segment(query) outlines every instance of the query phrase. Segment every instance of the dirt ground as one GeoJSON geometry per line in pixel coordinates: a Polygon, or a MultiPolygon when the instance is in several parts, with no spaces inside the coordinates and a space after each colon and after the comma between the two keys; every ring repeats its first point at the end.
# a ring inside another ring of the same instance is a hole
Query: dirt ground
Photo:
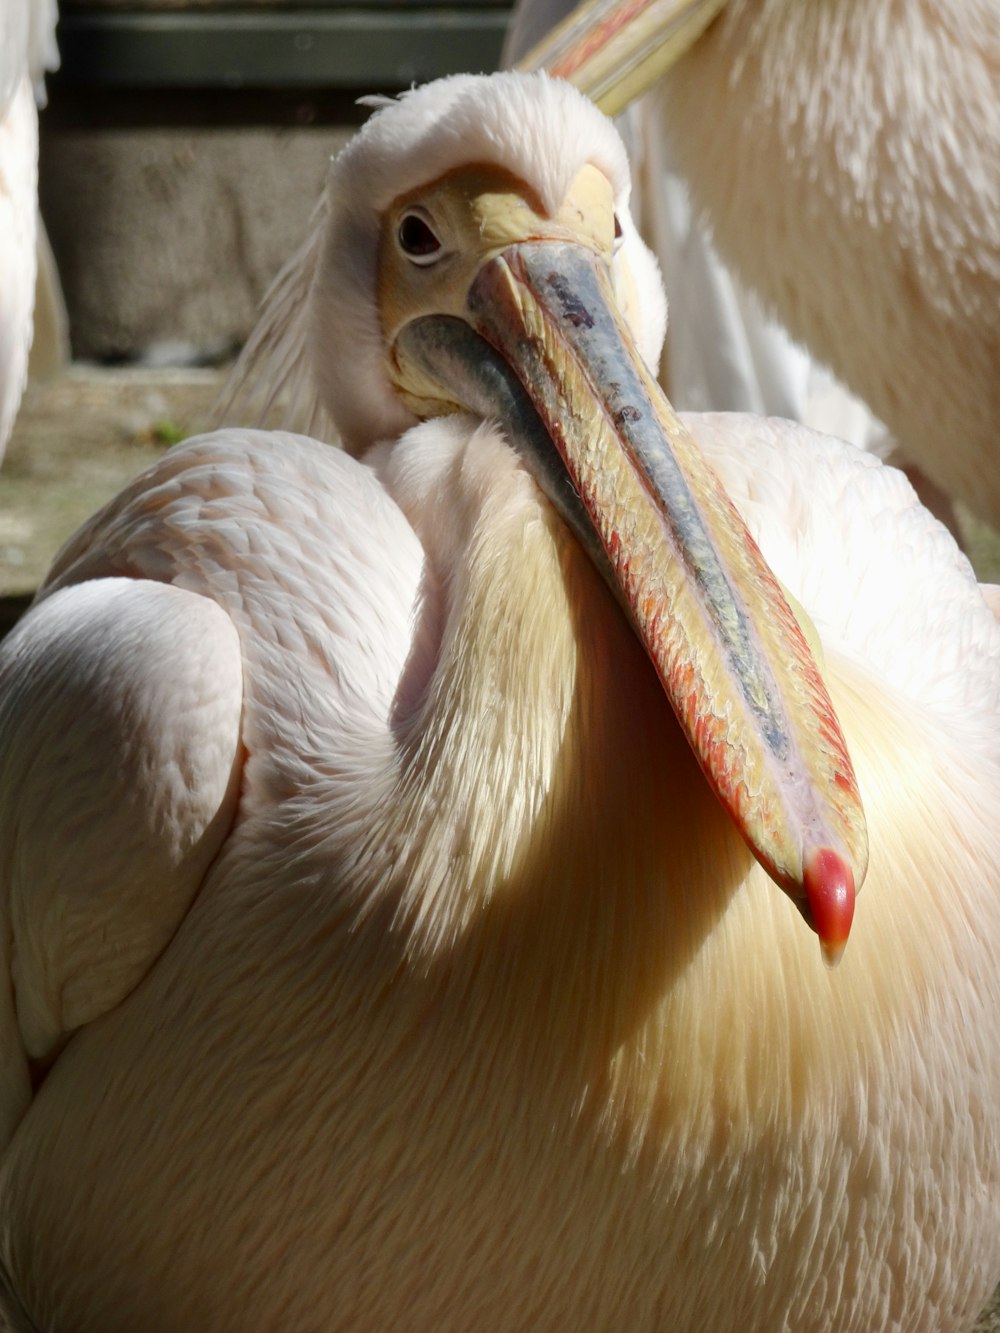
{"type": "Polygon", "coordinates": [[[120,489],[124,482],[152,461],[177,438],[203,430],[221,382],[221,372],[210,370],[164,370],[107,369],[76,365],[53,380],[29,385],[0,473],[0,596],[24,595],[36,588],[60,545],[91,513],[120,489]]]}

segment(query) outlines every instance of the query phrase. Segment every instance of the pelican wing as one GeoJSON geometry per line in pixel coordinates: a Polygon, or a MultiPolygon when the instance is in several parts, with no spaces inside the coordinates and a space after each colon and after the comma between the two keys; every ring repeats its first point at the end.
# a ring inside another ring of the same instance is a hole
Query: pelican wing
{"type": "Polygon", "coordinates": [[[73,1030],[108,1011],[136,986],[173,935],[232,823],[239,774],[242,679],[238,636],[228,616],[214,602],[189,591],[144,580],[109,578],[61,589],[31,611],[0,649],[0,901],[7,916],[4,938],[12,986],[4,988],[0,1024],[0,1134],[6,1141],[28,1103],[30,1063],[50,1061],[73,1030]]]}
{"type": "Polygon", "coordinates": [[[143,978],[171,938],[228,836],[240,797],[241,820],[312,781],[315,756],[337,752],[337,726],[352,732],[367,725],[391,749],[389,714],[404,703],[397,691],[402,671],[421,656],[412,624],[424,555],[410,526],[370,469],[323,445],[288,435],[230,431],[195,439],[169,452],[93,518],[60,552],[38,602],[0,649],[0,901],[6,912],[12,994],[0,1003],[0,1147],[10,1136],[29,1100],[31,1067],[53,1060],[69,1033],[117,1005],[143,978]]]}

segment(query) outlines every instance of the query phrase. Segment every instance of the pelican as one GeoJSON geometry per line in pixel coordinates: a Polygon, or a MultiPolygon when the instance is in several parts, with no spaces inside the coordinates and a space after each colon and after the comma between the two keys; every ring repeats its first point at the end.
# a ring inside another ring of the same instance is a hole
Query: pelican
{"type": "Polygon", "coordinates": [[[383,102],[334,163],[312,237],[278,285],[242,375],[295,380],[306,356],[316,413],[329,416],[347,450],[284,431],[222,430],[175,447],[72,537],[0,657],[0,877],[4,948],[0,1269],[9,1318],[45,1330],[670,1329],[673,1333],[957,1329],[972,1321],[1000,1274],[1000,846],[1000,631],[963,556],[899,474],[860,452],[778,420],[674,416],[649,370],[663,336],[663,291],[628,211],[628,163],[615,128],[570,85],[540,75],[456,76],[383,102]]]}
{"type": "Polygon", "coordinates": [[[26,383],[32,339],[37,277],[41,274],[43,290],[40,313],[46,324],[45,350],[38,364],[48,369],[60,359],[65,338],[65,315],[50,248],[38,218],[37,183],[38,132],[36,98],[44,103],[44,72],[59,65],[55,38],[56,6],[53,0],[5,0],[0,18],[0,462],[3,456],[26,383]]]}
{"type": "MultiPolygon", "coordinates": [[[[864,438],[885,444],[877,421],[884,422],[903,457],[936,487],[994,525],[1000,524],[1000,481],[996,440],[1000,406],[1000,104],[995,89],[1000,52],[1000,11],[991,0],[957,0],[943,7],[912,0],[829,0],[647,0],[629,5],[591,0],[546,34],[572,7],[569,0],[520,0],[508,43],[507,58],[571,78],[606,109],[618,109],[648,87],[635,129],[655,165],[665,154],[687,184],[728,267],[876,416],[857,427],[864,438]]],[[[669,227],[664,200],[650,198],[653,228],[669,227]]],[[[765,365],[771,375],[793,355],[785,350],[765,365]]],[[[729,280],[713,270],[713,288],[729,280]]]]}

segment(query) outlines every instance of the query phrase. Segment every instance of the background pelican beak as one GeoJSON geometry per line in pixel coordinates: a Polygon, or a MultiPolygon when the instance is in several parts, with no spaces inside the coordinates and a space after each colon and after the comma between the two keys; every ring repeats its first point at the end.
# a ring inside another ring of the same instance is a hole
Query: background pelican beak
{"type": "Polygon", "coordinates": [[[721,10],[726,0],[585,0],[517,62],[516,68],[528,71],[543,69],[574,84],[609,115],[615,115],[649,88],[689,48],[721,10]]]}

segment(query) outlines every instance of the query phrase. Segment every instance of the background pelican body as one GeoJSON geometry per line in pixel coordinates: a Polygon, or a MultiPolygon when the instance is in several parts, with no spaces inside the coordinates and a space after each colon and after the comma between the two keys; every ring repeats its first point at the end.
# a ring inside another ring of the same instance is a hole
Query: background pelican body
{"type": "MultiPolygon", "coordinates": [[[[1000,106],[994,90],[1000,51],[1000,13],[990,0],[959,0],[944,7],[915,0],[842,0],[818,5],[796,0],[727,0],[723,5],[677,4],[673,9],[722,13],[645,97],[635,128],[655,169],[666,158],[683,179],[726,264],[819,360],[830,367],[884,421],[905,455],[944,490],[991,523],[1000,519],[1000,469],[996,465],[996,428],[1000,407],[1000,106]]],[[[516,8],[507,48],[508,60],[534,59],[528,49],[574,6],[567,0],[523,0],[516,8]]],[[[658,182],[651,182],[647,210],[652,232],[669,233],[672,223],[658,182]]],[[[694,290],[710,304],[727,275],[713,270],[711,283],[694,290]]],[[[625,5],[609,14],[621,42],[625,5]]],[[[767,360],[764,369],[783,371],[788,352],[767,360]]],[[[728,329],[737,360],[744,354],[737,332],[728,329]]],[[[627,83],[627,71],[620,70],[607,86],[627,83]]],[[[684,407],[685,381],[671,387],[684,407]]],[[[730,395],[744,387],[730,377],[730,395]]],[[[646,40],[637,21],[635,41],[646,40]]]]}
{"type": "MultiPolygon", "coordinates": [[[[831,972],[792,905],[754,862],[703,782],[635,634],[497,427],[460,414],[401,429],[360,461],[303,437],[228,430],[178,447],[92,521],[61,554],[39,605],[3,649],[1,861],[17,1010],[4,1010],[4,1107],[13,1134],[2,1161],[3,1255],[10,1281],[40,1326],[71,1329],[596,1328],[891,1330],[959,1328],[979,1311],[1000,1270],[1000,974],[994,948],[1000,921],[1000,634],[961,556],[897,474],[841,445],[780,423],[709,417],[689,421],[781,578],[814,617],[868,810],[872,861],[847,955],[831,972]],[[52,1066],[30,1102],[25,1052],[52,1066]],[[146,857],[159,867],[155,898],[135,869],[146,857]],[[71,662],[80,692],[59,707],[71,662]],[[110,961],[88,943],[103,932],[114,945],[110,961]]],[[[594,111],[567,88],[506,75],[420,90],[404,100],[398,122],[425,113],[435,147],[465,162],[461,127],[485,124],[498,154],[509,115],[531,172],[531,145],[593,141],[594,111]]]]}
{"type": "Polygon", "coordinates": [[[36,97],[44,103],[43,74],[59,65],[54,33],[56,18],[55,0],[6,0],[0,15],[0,461],[3,455],[27,378],[33,331],[36,279],[36,246],[45,277],[43,314],[47,344],[37,355],[42,368],[50,368],[64,355],[65,321],[53,261],[38,218],[37,181],[38,134],[36,97]]]}
{"type": "Polygon", "coordinates": [[[713,234],[738,273],[779,312],[794,335],[816,351],[891,429],[904,451],[946,491],[992,522],[1000,515],[1000,469],[997,465],[996,428],[1000,415],[1000,173],[1000,111],[994,89],[1000,48],[1000,16],[989,2],[970,0],[944,8],[874,4],[824,7],[739,0],[689,53],[660,92],[663,124],[685,126],[674,147],[678,164],[713,219],[713,234]],[[712,130],[698,111],[707,96],[715,109],[712,130]],[[768,237],[768,245],[750,245],[753,235],[768,237]]]}

